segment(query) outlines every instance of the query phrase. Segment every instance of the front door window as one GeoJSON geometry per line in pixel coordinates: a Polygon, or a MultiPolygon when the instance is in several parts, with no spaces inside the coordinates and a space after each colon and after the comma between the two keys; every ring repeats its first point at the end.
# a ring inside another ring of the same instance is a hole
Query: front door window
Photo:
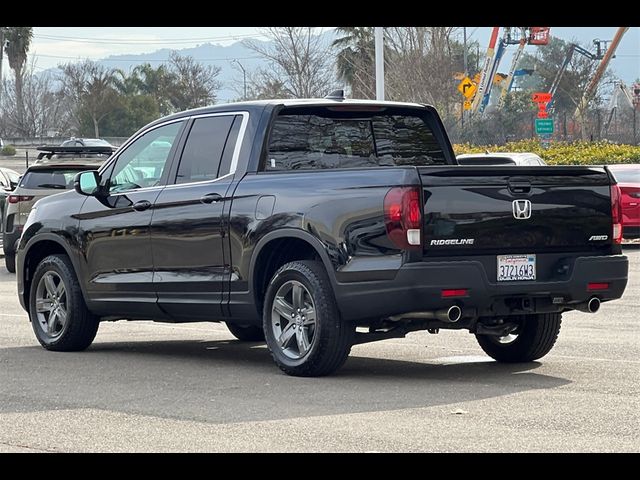
{"type": "Polygon", "coordinates": [[[109,182],[109,194],[117,193],[157,186],[161,184],[172,148],[177,139],[183,122],[175,122],[149,131],[132,143],[119,155],[109,182]]]}

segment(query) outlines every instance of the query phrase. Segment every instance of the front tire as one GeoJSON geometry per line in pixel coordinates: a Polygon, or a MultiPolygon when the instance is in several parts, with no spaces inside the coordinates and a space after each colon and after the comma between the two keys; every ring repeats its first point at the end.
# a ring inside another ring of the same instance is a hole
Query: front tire
{"type": "Polygon", "coordinates": [[[553,348],[561,328],[561,314],[551,313],[553,314],[537,314],[524,316],[521,324],[515,334],[500,337],[488,335],[476,335],[476,339],[485,353],[499,362],[510,363],[519,363],[530,362],[543,357],[553,348]]]}
{"type": "Polygon", "coordinates": [[[237,339],[241,341],[252,342],[262,342],[265,340],[263,328],[253,325],[240,325],[231,323],[227,323],[226,325],[228,329],[237,339]]]}
{"type": "Polygon", "coordinates": [[[96,335],[99,324],[98,318],[91,314],[87,308],[74,270],[68,255],[51,255],[42,260],[36,269],[31,284],[29,302],[29,311],[32,327],[39,342],[45,349],[53,351],[82,351],[89,347],[96,335]]]}
{"type": "Polygon", "coordinates": [[[16,273],[16,269],[15,254],[13,253],[9,254],[5,254],[5,263],[6,269],[11,273],[16,273]]]}
{"type": "Polygon", "coordinates": [[[296,261],[285,264],[277,271],[269,283],[265,298],[263,314],[263,323],[265,338],[273,359],[282,371],[292,376],[323,376],[332,373],[342,366],[348,357],[352,344],[355,327],[341,319],[328,276],[322,264],[316,261],[296,261]]]}

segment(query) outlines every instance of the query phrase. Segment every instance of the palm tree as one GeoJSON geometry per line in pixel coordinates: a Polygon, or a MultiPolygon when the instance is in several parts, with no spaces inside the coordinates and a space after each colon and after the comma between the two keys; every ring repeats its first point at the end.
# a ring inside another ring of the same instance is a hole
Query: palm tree
{"type": "Polygon", "coordinates": [[[4,38],[6,42],[5,49],[9,63],[10,68],[14,71],[18,119],[21,125],[24,117],[23,86],[23,77],[28,53],[33,35],[33,27],[5,27],[4,34],[4,38]]]}
{"type": "Polygon", "coordinates": [[[339,77],[351,87],[352,96],[356,98],[375,98],[374,53],[374,27],[338,27],[335,31],[343,35],[335,40],[331,46],[340,49],[336,57],[336,65],[339,77]]]}

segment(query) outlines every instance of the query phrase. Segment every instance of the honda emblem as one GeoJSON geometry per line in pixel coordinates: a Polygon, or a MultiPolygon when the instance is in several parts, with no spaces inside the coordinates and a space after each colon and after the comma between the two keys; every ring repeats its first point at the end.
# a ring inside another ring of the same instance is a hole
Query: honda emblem
{"type": "Polygon", "coordinates": [[[512,203],[512,210],[514,218],[519,219],[530,219],[532,212],[532,205],[530,201],[526,199],[522,199],[520,200],[514,200],[512,203]]]}

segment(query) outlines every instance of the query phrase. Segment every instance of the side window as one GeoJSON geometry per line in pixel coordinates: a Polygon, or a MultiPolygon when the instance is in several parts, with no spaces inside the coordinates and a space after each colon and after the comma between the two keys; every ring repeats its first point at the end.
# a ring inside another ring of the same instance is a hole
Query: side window
{"type": "Polygon", "coordinates": [[[188,135],[180,160],[175,183],[180,184],[206,181],[218,178],[224,152],[225,162],[230,164],[231,157],[227,155],[227,150],[232,150],[235,143],[231,137],[232,127],[236,120],[234,115],[216,116],[195,119],[188,135]],[[225,150],[225,145],[229,146],[225,150]]]}
{"type": "Polygon", "coordinates": [[[159,185],[172,147],[184,122],[176,122],[152,130],[139,138],[127,147],[118,157],[109,182],[109,192],[114,193],[159,185]]]}

